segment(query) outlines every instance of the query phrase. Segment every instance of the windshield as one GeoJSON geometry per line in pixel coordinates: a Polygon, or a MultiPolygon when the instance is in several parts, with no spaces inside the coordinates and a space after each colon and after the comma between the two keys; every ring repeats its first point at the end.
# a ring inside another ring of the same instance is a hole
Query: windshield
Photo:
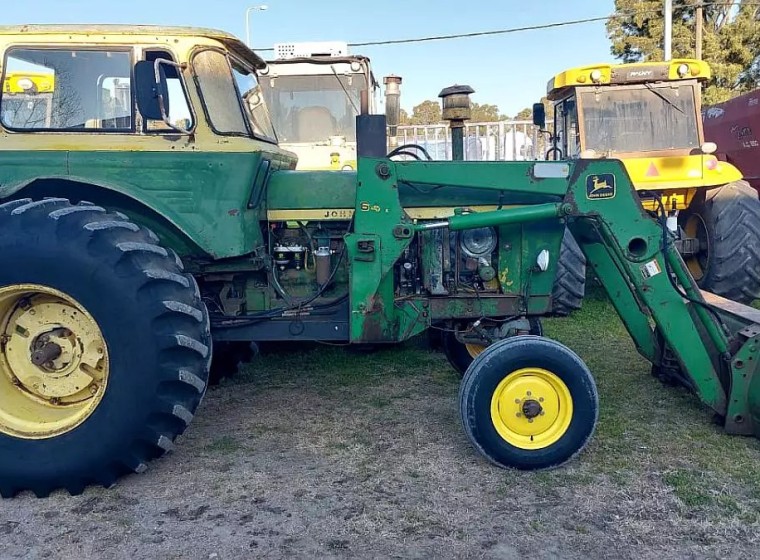
{"type": "Polygon", "coordinates": [[[246,69],[242,63],[230,58],[223,52],[209,49],[199,52],[193,59],[193,67],[207,113],[212,126],[217,134],[238,135],[249,135],[247,122],[256,137],[275,142],[275,136],[266,106],[257,94],[258,88],[255,75],[246,69]]]}
{"type": "Polygon", "coordinates": [[[696,148],[700,145],[699,141],[694,89],[693,85],[654,85],[646,84],[642,86],[581,92],[581,104],[584,126],[585,148],[604,153],[617,152],[623,153],[696,148]]]}
{"type": "Polygon", "coordinates": [[[367,88],[365,75],[357,74],[349,76],[330,74],[328,75],[271,76],[261,77],[261,86],[281,141],[288,143],[307,143],[328,142],[330,137],[337,136],[345,137],[348,142],[356,142],[355,120],[360,108],[361,91],[367,88]]]}
{"type": "Polygon", "coordinates": [[[243,104],[255,135],[269,140],[276,141],[275,129],[273,126],[267,106],[264,101],[261,94],[261,89],[255,75],[233,59],[232,62],[233,72],[238,90],[243,100],[243,104]]]}

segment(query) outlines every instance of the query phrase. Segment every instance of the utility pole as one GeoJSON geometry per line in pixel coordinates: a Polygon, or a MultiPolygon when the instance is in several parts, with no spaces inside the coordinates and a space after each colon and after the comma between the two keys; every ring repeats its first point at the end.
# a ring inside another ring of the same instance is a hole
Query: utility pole
{"type": "Polygon", "coordinates": [[[696,10],[695,16],[696,20],[695,39],[696,42],[695,47],[695,58],[701,61],[702,57],[703,27],[703,7],[701,3],[697,5],[696,10]]]}
{"type": "Polygon", "coordinates": [[[664,60],[669,62],[672,58],[672,13],[673,5],[672,0],[665,0],[664,5],[664,60]]]}

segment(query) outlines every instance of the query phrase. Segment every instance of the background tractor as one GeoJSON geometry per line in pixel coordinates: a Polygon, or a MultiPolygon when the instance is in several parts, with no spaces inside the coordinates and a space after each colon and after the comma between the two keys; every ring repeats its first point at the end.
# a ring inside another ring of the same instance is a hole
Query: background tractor
{"type": "Polygon", "coordinates": [[[598,396],[592,373],[570,349],[538,336],[537,318],[554,312],[553,292],[565,229],[573,233],[654,374],[689,387],[722,418],[729,433],[760,434],[760,381],[754,377],[760,358],[760,312],[699,291],[677,251],[664,204],[654,216],[645,210],[624,166],[617,160],[514,162],[428,161],[418,146],[421,161],[396,161],[388,157],[385,117],[362,114],[357,118],[357,172],[296,171],[296,156],[278,146],[264,100],[251,103],[264,62],[235,37],[219,31],[181,27],[67,26],[0,27],[4,78],[22,68],[54,76],[51,120],[29,121],[0,97],[0,451],[0,494],[7,497],[29,489],[41,497],[60,487],[77,494],[92,482],[110,486],[122,474],[145,471],[149,461],[166,453],[192,420],[207,387],[213,352],[224,358],[230,344],[257,341],[317,341],[341,344],[396,343],[435,327],[453,334],[460,346],[486,347],[466,368],[460,391],[460,417],[469,440],[481,454],[497,466],[536,469],[555,467],[575,457],[590,440],[598,419],[598,396]]]}
{"type": "MultiPolygon", "coordinates": [[[[676,242],[692,273],[701,287],[736,301],[750,302],[760,296],[760,229],[753,224],[760,223],[760,201],[731,163],[719,160],[715,154],[716,144],[704,141],[701,114],[701,83],[710,78],[710,70],[705,62],[678,58],[669,62],[613,65],[601,64],[572,69],[558,74],[548,83],[547,93],[554,110],[553,145],[546,156],[556,158],[615,158],[623,161],[646,208],[653,212],[662,204],[670,215],[669,227],[677,236],[676,242]]],[[[535,105],[535,122],[544,127],[544,106],[535,105]]]]}
{"type": "Polygon", "coordinates": [[[275,59],[267,62],[267,66],[260,71],[260,86],[279,136],[280,146],[298,154],[298,170],[356,170],[356,117],[361,114],[373,114],[377,112],[377,95],[379,87],[372,72],[368,58],[349,54],[346,42],[308,42],[304,43],[282,43],[274,45],[275,59]]]}

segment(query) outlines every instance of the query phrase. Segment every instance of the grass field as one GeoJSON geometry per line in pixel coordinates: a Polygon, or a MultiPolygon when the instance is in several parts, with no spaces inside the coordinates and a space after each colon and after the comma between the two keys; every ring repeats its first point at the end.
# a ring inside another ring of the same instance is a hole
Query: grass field
{"type": "Polygon", "coordinates": [[[527,473],[495,469],[477,456],[462,434],[456,409],[458,380],[442,356],[428,350],[418,341],[368,354],[332,347],[281,348],[258,359],[242,375],[209,392],[196,420],[170,456],[155,463],[145,475],[128,477],[112,490],[94,488],[75,498],[59,493],[44,502],[26,495],[3,503],[0,524],[1,557],[156,558],[432,558],[662,558],[748,558],[760,556],[760,446],[755,439],[726,436],[712,421],[712,414],[685,390],[664,386],[649,375],[649,365],[639,357],[608,302],[593,294],[572,318],[545,321],[546,334],[572,347],[588,364],[598,383],[601,407],[598,431],[588,449],[569,465],[549,472],[527,473]]]}

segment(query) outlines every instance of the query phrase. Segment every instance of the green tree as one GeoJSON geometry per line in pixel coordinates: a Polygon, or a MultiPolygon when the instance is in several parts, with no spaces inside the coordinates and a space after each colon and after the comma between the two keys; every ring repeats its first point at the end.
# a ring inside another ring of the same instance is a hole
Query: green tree
{"type": "Polygon", "coordinates": [[[513,120],[532,120],[532,108],[525,108],[516,114],[513,120]]]}
{"type": "MultiPolygon", "coordinates": [[[[703,59],[710,64],[713,76],[704,89],[704,103],[709,104],[718,102],[752,89],[760,85],[760,7],[757,0],[743,0],[711,3],[700,0],[685,0],[674,3],[672,57],[693,57],[695,53],[695,5],[704,3],[703,18],[703,59]]],[[[662,0],[615,0],[616,16],[608,21],[607,31],[612,43],[611,53],[626,62],[658,61],[664,58],[663,45],[664,25],[662,0]]]]}
{"type": "Polygon", "coordinates": [[[472,102],[472,113],[471,122],[493,122],[506,119],[506,117],[500,114],[499,108],[495,105],[491,104],[480,104],[472,102]]]}
{"type": "Polygon", "coordinates": [[[409,124],[416,125],[426,125],[437,124],[441,122],[442,112],[440,104],[438,101],[430,100],[426,100],[414,107],[412,114],[409,118],[409,124]]]}
{"type": "Polygon", "coordinates": [[[402,108],[400,109],[399,124],[400,125],[409,125],[410,123],[410,117],[407,111],[402,108]]]}

